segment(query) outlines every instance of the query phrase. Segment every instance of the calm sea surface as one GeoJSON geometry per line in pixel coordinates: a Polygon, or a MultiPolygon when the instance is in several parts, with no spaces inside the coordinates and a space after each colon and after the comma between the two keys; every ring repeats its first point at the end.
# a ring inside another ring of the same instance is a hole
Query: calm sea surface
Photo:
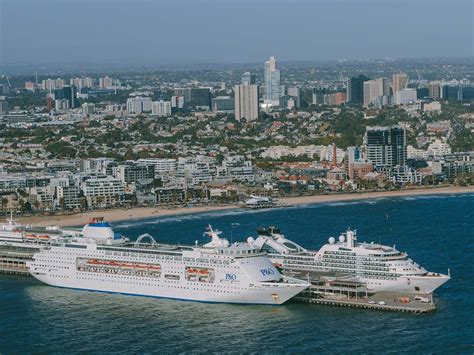
{"type": "Polygon", "coordinates": [[[437,311],[427,315],[416,315],[291,303],[278,307],[211,304],[62,289],[46,286],[31,278],[0,275],[0,353],[67,353],[194,352],[327,352],[371,352],[474,353],[474,193],[465,195],[409,197],[310,205],[264,211],[228,211],[115,223],[114,228],[133,239],[146,231],[162,242],[190,243],[206,241],[202,234],[208,223],[224,231],[226,236],[236,241],[255,234],[255,229],[260,226],[277,225],[290,238],[308,248],[318,248],[331,236],[336,236],[348,227],[357,228],[359,240],[381,242],[407,252],[417,262],[431,271],[446,273],[449,267],[453,278],[436,292],[437,311]]]}

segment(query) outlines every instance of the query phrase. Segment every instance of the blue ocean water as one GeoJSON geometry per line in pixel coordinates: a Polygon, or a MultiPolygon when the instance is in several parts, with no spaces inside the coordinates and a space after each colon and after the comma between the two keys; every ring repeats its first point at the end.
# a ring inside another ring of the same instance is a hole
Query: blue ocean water
{"type": "Polygon", "coordinates": [[[225,236],[236,241],[255,234],[255,229],[260,226],[277,225],[290,238],[308,248],[318,248],[331,236],[336,236],[348,227],[357,228],[359,240],[381,242],[407,252],[417,262],[431,271],[446,273],[449,267],[453,278],[436,292],[437,311],[426,315],[419,315],[291,303],[280,306],[251,306],[200,303],[53,288],[42,284],[31,278],[0,275],[0,353],[78,353],[100,352],[111,353],[152,352],[168,353],[187,352],[257,352],[276,353],[325,352],[329,353],[348,352],[378,353],[382,352],[439,353],[474,353],[474,194],[393,198],[310,205],[263,211],[234,210],[173,217],[157,217],[145,220],[116,223],[113,228],[133,239],[146,232],[165,242],[193,243],[206,241],[202,234],[208,223],[224,231],[225,236]]]}

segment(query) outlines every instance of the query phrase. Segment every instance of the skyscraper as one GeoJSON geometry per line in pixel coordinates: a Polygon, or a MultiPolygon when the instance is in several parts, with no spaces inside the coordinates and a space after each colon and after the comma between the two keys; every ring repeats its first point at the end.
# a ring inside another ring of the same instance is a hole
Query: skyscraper
{"type": "Polygon", "coordinates": [[[252,85],[243,84],[239,85],[236,85],[234,89],[235,93],[235,117],[237,121],[241,121],[244,117],[248,121],[257,120],[259,113],[259,105],[258,100],[259,94],[258,85],[252,85]]]}
{"type": "Polygon", "coordinates": [[[347,101],[351,103],[358,104],[362,104],[364,100],[364,93],[363,86],[364,82],[369,80],[369,78],[363,75],[359,75],[358,77],[353,77],[348,80],[347,89],[347,101]]]}
{"type": "Polygon", "coordinates": [[[113,79],[107,76],[104,77],[99,79],[99,87],[102,89],[112,88],[113,86],[113,79]]]}
{"type": "Polygon", "coordinates": [[[300,88],[296,87],[291,87],[287,89],[287,95],[293,97],[295,101],[295,104],[296,108],[300,108],[301,106],[301,99],[302,93],[300,88]]]}
{"type": "Polygon", "coordinates": [[[251,73],[252,72],[246,72],[242,74],[241,80],[241,84],[246,85],[251,85],[256,84],[256,75],[251,73]]]}
{"type": "Polygon", "coordinates": [[[389,86],[387,78],[377,78],[379,79],[365,81],[363,84],[363,103],[364,107],[368,107],[371,103],[372,105],[378,97],[387,97],[388,102],[389,90],[389,86]]]}
{"type": "Polygon", "coordinates": [[[406,130],[398,126],[393,126],[389,127],[367,127],[364,138],[364,142],[366,146],[366,152],[367,160],[371,162],[376,168],[391,167],[399,165],[405,165],[407,153],[406,146],[406,130]]]}
{"type": "Polygon", "coordinates": [[[210,89],[208,88],[192,88],[191,91],[191,106],[195,107],[197,109],[202,109],[209,110],[211,107],[211,96],[210,89]]]}
{"type": "Polygon", "coordinates": [[[397,73],[392,76],[392,85],[393,95],[395,96],[396,92],[405,89],[408,83],[408,75],[404,73],[397,73]]]}
{"type": "Polygon", "coordinates": [[[434,100],[439,100],[437,99],[441,98],[441,83],[438,81],[432,81],[428,84],[429,96],[430,98],[434,100]]]}
{"type": "Polygon", "coordinates": [[[172,112],[171,107],[171,103],[172,102],[168,101],[159,100],[159,101],[152,102],[152,107],[151,105],[152,111],[152,115],[163,116],[171,115],[172,112]]]}
{"type": "Polygon", "coordinates": [[[77,93],[76,88],[73,84],[72,86],[65,86],[59,89],[55,89],[54,94],[54,96],[55,100],[59,100],[66,99],[68,102],[68,108],[73,108],[77,107],[78,104],[77,99],[77,93]]]}
{"type": "Polygon", "coordinates": [[[265,62],[264,67],[265,94],[264,99],[264,103],[270,106],[280,106],[279,98],[285,93],[280,83],[280,71],[276,67],[276,61],[274,57],[270,57],[268,61],[265,62]]]}

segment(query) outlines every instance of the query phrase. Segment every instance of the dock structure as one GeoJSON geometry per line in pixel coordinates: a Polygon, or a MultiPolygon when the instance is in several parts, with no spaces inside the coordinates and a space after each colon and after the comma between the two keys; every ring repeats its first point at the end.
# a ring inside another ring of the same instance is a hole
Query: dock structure
{"type": "Polygon", "coordinates": [[[26,265],[26,261],[31,260],[35,252],[39,250],[38,246],[34,245],[23,246],[21,247],[4,244],[5,245],[0,244],[0,273],[8,274],[23,275],[28,276],[29,274],[26,265]]]}
{"type": "Polygon", "coordinates": [[[370,292],[364,283],[344,278],[339,279],[335,278],[322,277],[315,279],[310,279],[312,286],[294,298],[295,301],[316,304],[332,306],[348,307],[400,312],[417,313],[426,313],[434,311],[436,308],[431,296],[428,297],[410,293],[404,293],[387,291],[379,292],[370,292]]]}

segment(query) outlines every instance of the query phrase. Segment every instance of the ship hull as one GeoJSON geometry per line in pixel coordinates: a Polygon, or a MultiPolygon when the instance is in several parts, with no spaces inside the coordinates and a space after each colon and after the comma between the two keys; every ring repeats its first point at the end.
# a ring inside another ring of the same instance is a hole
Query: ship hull
{"type": "Polygon", "coordinates": [[[48,285],[64,288],[142,296],[192,301],[219,303],[254,304],[281,305],[305,289],[307,285],[296,286],[288,285],[274,286],[266,283],[256,284],[247,288],[227,286],[213,291],[216,287],[175,282],[151,281],[144,278],[135,277],[126,281],[121,278],[114,279],[114,275],[67,275],[60,272],[50,271],[46,272],[29,270],[33,277],[48,285]]]}
{"type": "Polygon", "coordinates": [[[440,274],[435,276],[421,276],[401,277],[396,280],[385,280],[382,282],[369,280],[361,277],[361,281],[367,282],[367,288],[376,292],[383,291],[404,292],[408,293],[431,294],[438,288],[448,281],[451,277],[440,274]]]}

